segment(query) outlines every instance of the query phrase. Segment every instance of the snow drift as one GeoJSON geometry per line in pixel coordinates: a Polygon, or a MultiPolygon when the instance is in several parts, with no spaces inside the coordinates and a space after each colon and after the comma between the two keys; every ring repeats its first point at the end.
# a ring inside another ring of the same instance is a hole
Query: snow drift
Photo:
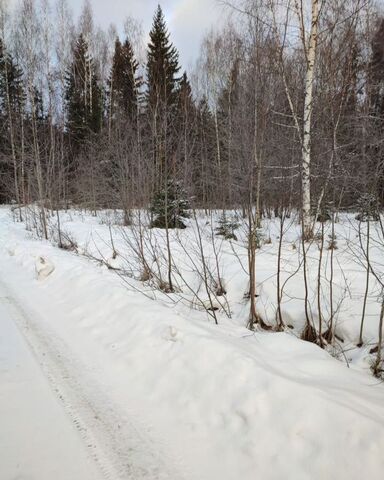
{"type": "Polygon", "coordinates": [[[384,468],[384,388],[377,380],[354,367],[350,369],[316,346],[302,341],[287,333],[254,333],[232,323],[215,326],[198,312],[177,311],[159,301],[153,301],[136,292],[128,291],[114,273],[73,254],[57,249],[45,242],[27,239],[22,226],[13,224],[2,209],[0,221],[0,251],[1,273],[22,303],[35,312],[41,326],[65,343],[74,356],[88,366],[87,374],[100,384],[121,412],[139,417],[161,449],[179,462],[187,478],[206,480],[260,479],[264,480],[299,479],[381,479],[384,468]],[[43,283],[34,281],[35,256],[42,256],[54,262],[55,269],[43,283]],[[10,247],[15,254],[11,257],[8,252],[10,247]]]}

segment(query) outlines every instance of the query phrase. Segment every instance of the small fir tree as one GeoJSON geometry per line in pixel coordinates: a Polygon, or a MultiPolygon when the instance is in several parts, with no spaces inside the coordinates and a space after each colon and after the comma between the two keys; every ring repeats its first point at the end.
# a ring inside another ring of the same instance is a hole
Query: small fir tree
{"type": "Polygon", "coordinates": [[[235,220],[231,218],[229,218],[223,213],[221,217],[219,218],[218,223],[219,224],[215,231],[218,236],[222,236],[223,237],[227,240],[233,240],[237,241],[238,240],[236,234],[235,235],[235,230],[239,228],[239,223],[235,220]]]}
{"type": "Polygon", "coordinates": [[[177,228],[182,229],[187,228],[182,219],[189,218],[189,203],[185,192],[179,182],[168,181],[166,188],[160,190],[155,197],[150,210],[154,217],[150,228],[177,228]]]}

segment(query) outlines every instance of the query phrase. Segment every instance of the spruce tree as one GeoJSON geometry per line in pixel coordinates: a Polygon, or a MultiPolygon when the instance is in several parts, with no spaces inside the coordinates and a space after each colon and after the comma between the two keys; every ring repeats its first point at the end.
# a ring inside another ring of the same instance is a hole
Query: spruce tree
{"type": "Polygon", "coordinates": [[[218,110],[217,114],[220,144],[220,168],[219,175],[221,176],[220,181],[225,185],[227,185],[226,192],[223,191],[222,202],[232,204],[230,183],[227,178],[232,178],[233,170],[238,170],[234,165],[234,134],[237,129],[234,120],[239,98],[239,62],[237,58],[233,64],[225,86],[221,92],[218,101],[218,110]]]}
{"type": "Polygon", "coordinates": [[[193,122],[193,118],[195,113],[195,107],[192,94],[192,89],[186,73],[185,71],[180,81],[179,87],[177,93],[177,119],[175,127],[180,132],[185,132],[190,126],[193,122]]]}
{"type": "Polygon", "coordinates": [[[92,57],[89,52],[88,44],[81,33],[73,49],[73,57],[71,66],[67,74],[66,83],[66,87],[67,127],[71,140],[75,148],[81,146],[90,134],[99,132],[102,124],[103,104],[102,91],[99,84],[92,57]]]}
{"type": "Polygon", "coordinates": [[[189,110],[193,107],[192,90],[188,77],[186,72],[184,72],[180,80],[178,94],[178,98],[179,104],[182,108],[184,110],[189,110]]]}
{"type": "Polygon", "coordinates": [[[24,104],[24,93],[22,81],[22,71],[16,64],[11,54],[7,52],[1,38],[0,39],[0,154],[4,159],[9,158],[10,161],[1,162],[0,167],[0,203],[11,200],[9,198],[15,198],[20,201],[18,191],[11,192],[10,185],[14,185],[16,191],[18,188],[18,174],[17,155],[16,140],[20,130],[19,126],[24,104]]]}
{"type": "Polygon", "coordinates": [[[24,93],[22,79],[22,72],[15,62],[12,56],[5,48],[1,38],[0,39],[0,116],[5,117],[13,113],[20,113],[24,102],[24,93]]]}
{"type": "Polygon", "coordinates": [[[202,97],[197,107],[196,123],[197,127],[196,149],[197,159],[193,173],[193,183],[197,197],[202,202],[203,206],[212,205],[217,184],[215,177],[215,167],[216,149],[215,145],[216,139],[215,126],[215,122],[206,97],[202,97]]]}
{"type": "Polygon", "coordinates": [[[177,97],[179,81],[177,74],[180,69],[178,62],[178,52],[170,41],[163,13],[160,6],[158,6],[150,33],[150,41],[148,45],[147,64],[147,115],[150,132],[152,138],[155,178],[156,178],[154,187],[155,191],[165,187],[171,170],[171,161],[175,152],[175,135],[172,135],[172,126],[175,122],[175,117],[177,105],[177,97]]]}
{"type": "Polygon", "coordinates": [[[112,120],[119,116],[129,120],[133,125],[137,116],[139,96],[138,94],[141,84],[141,80],[137,74],[139,65],[135,58],[132,46],[127,38],[123,45],[117,37],[115,44],[115,48],[112,65],[110,79],[110,114],[112,120]]]}
{"type": "Polygon", "coordinates": [[[118,37],[115,42],[115,47],[109,79],[108,132],[109,144],[119,145],[118,152],[110,156],[109,162],[105,162],[104,169],[107,178],[109,178],[108,189],[119,192],[124,210],[124,220],[127,225],[131,222],[129,209],[130,199],[134,196],[133,189],[133,181],[136,164],[140,163],[139,136],[139,103],[141,99],[140,92],[142,81],[138,74],[139,65],[134,56],[133,49],[128,39],[122,44],[118,37]]]}
{"type": "Polygon", "coordinates": [[[183,202],[181,198],[182,194],[180,185],[177,181],[175,173],[175,161],[178,141],[176,128],[179,86],[180,79],[177,75],[180,69],[178,52],[171,42],[162,10],[159,5],[154,16],[153,25],[149,35],[150,39],[147,56],[147,94],[146,99],[148,124],[150,132],[154,165],[154,180],[153,189],[154,195],[152,202],[151,210],[156,216],[153,224],[161,228],[181,228],[183,224],[180,218],[182,215],[180,206],[183,202]]]}
{"type": "Polygon", "coordinates": [[[36,121],[38,125],[42,125],[45,123],[46,119],[46,115],[44,111],[44,104],[42,92],[36,87],[34,87],[34,109],[35,109],[34,113],[36,121]]]}
{"type": "Polygon", "coordinates": [[[179,88],[177,94],[177,107],[176,120],[174,123],[174,133],[178,143],[177,147],[178,153],[177,158],[178,160],[175,166],[175,174],[178,178],[190,181],[190,176],[193,170],[192,165],[198,161],[196,153],[197,136],[196,119],[197,113],[192,94],[192,89],[185,71],[180,82],[179,88]]]}
{"type": "Polygon", "coordinates": [[[179,80],[177,76],[180,69],[178,52],[171,42],[162,10],[159,4],[154,17],[153,25],[149,35],[151,40],[148,45],[147,64],[147,87],[148,85],[147,100],[149,109],[153,112],[159,109],[164,110],[164,108],[172,110],[176,103],[177,99],[177,91],[179,80]]]}

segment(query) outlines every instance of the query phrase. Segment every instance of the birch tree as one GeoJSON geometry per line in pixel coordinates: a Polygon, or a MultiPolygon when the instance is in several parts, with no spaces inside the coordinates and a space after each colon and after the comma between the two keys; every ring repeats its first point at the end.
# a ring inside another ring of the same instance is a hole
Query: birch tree
{"type": "Polygon", "coordinates": [[[304,97],[303,129],[302,146],[302,168],[301,172],[302,194],[302,211],[303,235],[305,239],[309,239],[313,233],[313,226],[311,216],[311,142],[312,126],[313,96],[318,39],[320,0],[311,0],[311,24],[308,42],[305,30],[305,24],[303,8],[303,0],[296,1],[296,9],[298,14],[306,62],[306,71],[304,97]]]}

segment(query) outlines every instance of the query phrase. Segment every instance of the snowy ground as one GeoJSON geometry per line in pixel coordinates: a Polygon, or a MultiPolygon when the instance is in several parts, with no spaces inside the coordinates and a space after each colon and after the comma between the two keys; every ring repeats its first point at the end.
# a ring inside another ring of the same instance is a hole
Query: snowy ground
{"type": "MultiPolygon", "coordinates": [[[[151,294],[149,287],[134,279],[136,271],[120,228],[112,229],[117,258],[113,260],[108,221],[75,212],[62,217],[63,228],[75,238],[81,251],[110,261],[115,267],[131,269],[128,285],[113,271],[80,255],[61,250],[49,243],[34,239],[21,224],[14,224],[6,208],[0,210],[0,276],[8,291],[0,296],[13,298],[23,311],[22,320],[16,320],[51,386],[52,392],[39,391],[43,397],[39,403],[20,393],[18,408],[45,425],[61,430],[65,451],[69,456],[71,446],[82,440],[79,464],[87,465],[86,454],[105,478],[222,480],[281,479],[381,479],[384,466],[384,386],[369,374],[369,357],[354,349],[347,354],[353,361],[350,368],[314,345],[300,341],[296,336],[304,322],[300,278],[287,283],[284,310],[285,321],[295,327],[291,333],[252,333],[245,328],[247,307],[244,297],[247,279],[240,265],[247,259],[240,240],[232,244],[222,240],[217,245],[232,318],[219,311],[218,327],[206,314],[190,306],[194,302],[191,290],[201,289],[200,281],[182,246],[195,250],[196,240],[192,226],[173,240],[176,262],[182,274],[177,281],[181,293],[169,296],[157,294],[154,301],[137,290],[151,294]],[[56,422],[49,422],[49,408],[45,413],[44,402],[51,402],[58,408],[51,395],[63,405],[56,422]],[[36,268],[41,269],[41,256],[46,267],[54,269],[50,275],[37,277],[36,268]]],[[[13,384],[18,376],[11,374],[10,358],[14,355],[25,365],[26,345],[14,329],[14,319],[5,304],[0,311],[1,336],[12,339],[0,345],[2,380],[0,418],[7,418],[6,428],[0,430],[0,478],[6,480],[15,478],[50,479],[49,464],[42,454],[45,447],[33,442],[31,427],[18,416],[10,414],[13,384]],[[24,448],[26,437],[40,455],[24,448]],[[27,463],[32,456],[36,459],[32,467],[27,463]]],[[[364,270],[355,259],[356,232],[347,220],[338,224],[338,264],[335,275],[341,305],[338,311],[338,333],[351,343],[357,339],[361,309],[361,291],[364,287],[364,270]]],[[[258,253],[259,308],[269,322],[274,322],[276,240],[278,226],[271,221],[265,228],[265,236],[272,239],[258,253]]],[[[298,260],[297,226],[292,223],[283,246],[284,274],[288,279],[298,260]]],[[[377,336],[378,306],[376,284],[372,281],[368,307],[366,339],[373,342],[377,336]]],[[[79,471],[62,478],[81,480],[88,477],[79,471]]],[[[24,371],[23,375],[42,378],[35,363],[33,372],[24,371]]],[[[207,225],[204,248],[209,253],[209,229],[207,225]]],[[[315,245],[310,253],[314,266],[318,249],[315,245]]],[[[48,429],[41,442],[51,443],[48,429]]],[[[380,263],[379,251],[372,251],[373,259],[380,263]]],[[[156,238],[160,251],[162,239],[156,238]]]]}
{"type": "Polygon", "coordinates": [[[87,453],[86,448],[75,428],[67,418],[30,348],[18,330],[16,324],[17,320],[24,319],[2,285],[0,285],[0,382],[1,386],[0,399],[1,424],[0,445],[0,479],[49,479],[66,480],[70,478],[81,478],[85,480],[102,479],[99,470],[87,453]]]}

